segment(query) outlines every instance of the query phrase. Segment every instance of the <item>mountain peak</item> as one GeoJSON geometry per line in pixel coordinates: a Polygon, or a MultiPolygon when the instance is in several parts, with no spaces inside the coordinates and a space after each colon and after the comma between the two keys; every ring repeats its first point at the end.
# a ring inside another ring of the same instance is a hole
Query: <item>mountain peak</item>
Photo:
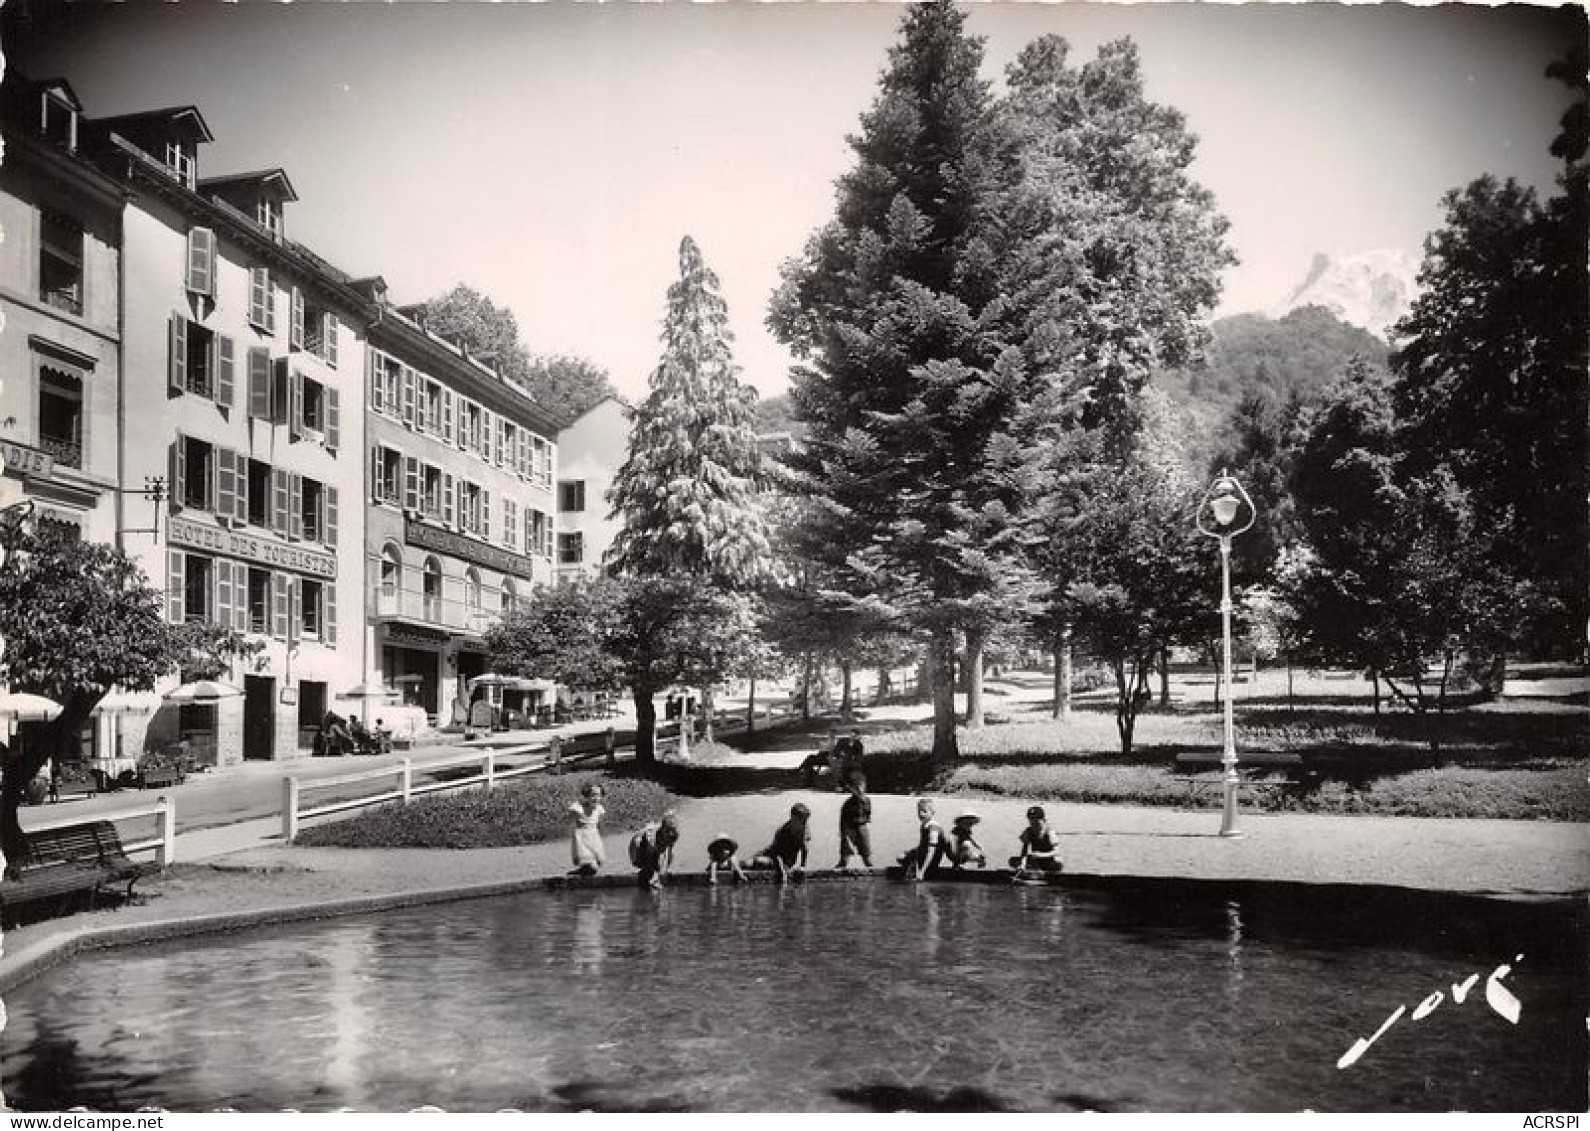
{"type": "Polygon", "coordinates": [[[1318,305],[1329,310],[1340,319],[1389,340],[1389,328],[1406,314],[1417,293],[1418,257],[1398,249],[1380,249],[1348,255],[1317,252],[1304,279],[1281,304],[1267,312],[1276,319],[1302,306],[1318,305]]]}

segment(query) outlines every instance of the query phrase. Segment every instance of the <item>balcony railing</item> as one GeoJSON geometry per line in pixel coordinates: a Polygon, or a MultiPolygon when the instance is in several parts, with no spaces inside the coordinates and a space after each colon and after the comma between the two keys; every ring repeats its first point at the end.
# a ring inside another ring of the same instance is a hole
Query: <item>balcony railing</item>
{"type": "Polygon", "coordinates": [[[464,602],[433,596],[418,591],[405,590],[378,590],[376,594],[376,615],[380,620],[401,621],[428,626],[460,634],[481,635],[501,618],[497,613],[488,611],[483,607],[473,607],[464,602]]]}
{"type": "Polygon", "coordinates": [[[82,468],[82,449],[80,443],[45,436],[41,436],[38,441],[38,448],[53,457],[57,464],[77,469],[82,468]]]}

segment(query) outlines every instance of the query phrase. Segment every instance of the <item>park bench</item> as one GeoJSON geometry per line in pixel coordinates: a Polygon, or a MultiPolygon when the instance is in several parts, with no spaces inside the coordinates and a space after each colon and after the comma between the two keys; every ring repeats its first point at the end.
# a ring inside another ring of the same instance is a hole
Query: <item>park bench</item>
{"type": "MultiPolygon", "coordinates": [[[[1253,791],[1272,789],[1282,792],[1303,790],[1313,784],[1318,775],[1305,768],[1302,755],[1290,753],[1239,753],[1237,766],[1242,786],[1253,791]]],[[[1223,787],[1224,775],[1221,752],[1213,751],[1181,753],[1175,759],[1177,773],[1174,779],[1187,784],[1189,801],[1195,800],[1206,789],[1219,789],[1223,787]]]]}
{"type": "Polygon", "coordinates": [[[79,895],[91,909],[102,887],[127,881],[126,898],[131,898],[133,886],[141,876],[159,869],[159,864],[138,864],[127,857],[114,824],[107,820],[26,832],[26,854],[16,863],[17,877],[0,881],[0,918],[9,926],[16,921],[18,908],[59,901],[63,906],[79,895]]]}
{"type": "Polygon", "coordinates": [[[173,766],[153,767],[140,770],[138,776],[138,786],[142,789],[160,788],[181,784],[185,779],[185,774],[181,769],[173,766]]]}
{"type": "MultiPolygon", "coordinates": [[[[558,761],[563,762],[585,758],[597,754],[606,754],[608,750],[608,733],[604,731],[586,733],[557,740],[558,744],[558,761]]],[[[547,757],[551,760],[551,751],[547,757]]]]}

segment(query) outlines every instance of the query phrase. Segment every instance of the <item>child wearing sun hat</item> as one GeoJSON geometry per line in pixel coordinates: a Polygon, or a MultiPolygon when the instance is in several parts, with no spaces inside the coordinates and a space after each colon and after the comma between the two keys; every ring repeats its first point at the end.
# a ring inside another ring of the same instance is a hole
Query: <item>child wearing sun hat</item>
{"type": "Polygon", "coordinates": [[[975,827],[982,819],[973,810],[964,810],[955,818],[950,831],[950,863],[957,869],[975,865],[980,868],[987,867],[987,854],[975,838],[975,827]]]}

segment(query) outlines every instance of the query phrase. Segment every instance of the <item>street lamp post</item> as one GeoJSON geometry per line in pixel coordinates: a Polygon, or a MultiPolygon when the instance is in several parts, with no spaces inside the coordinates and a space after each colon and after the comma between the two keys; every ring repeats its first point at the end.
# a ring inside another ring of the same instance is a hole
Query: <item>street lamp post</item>
{"type": "Polygon", "coordinates": [[[1211,486],[1199,508],[1196,521],[1200,532],[1218,539],[1221,557],[1221,608],[1223,630],[1224,746],[1221,765],[1224,771],[1221,836],[1234,838],[1244,835],[1237,827],[1237,792],[1240,782],[1234,735],[1230,562],[1231,539],[1252,527],[1256,512],[1251,500],[1236,479],[1224,471],[1211,486]]]}

